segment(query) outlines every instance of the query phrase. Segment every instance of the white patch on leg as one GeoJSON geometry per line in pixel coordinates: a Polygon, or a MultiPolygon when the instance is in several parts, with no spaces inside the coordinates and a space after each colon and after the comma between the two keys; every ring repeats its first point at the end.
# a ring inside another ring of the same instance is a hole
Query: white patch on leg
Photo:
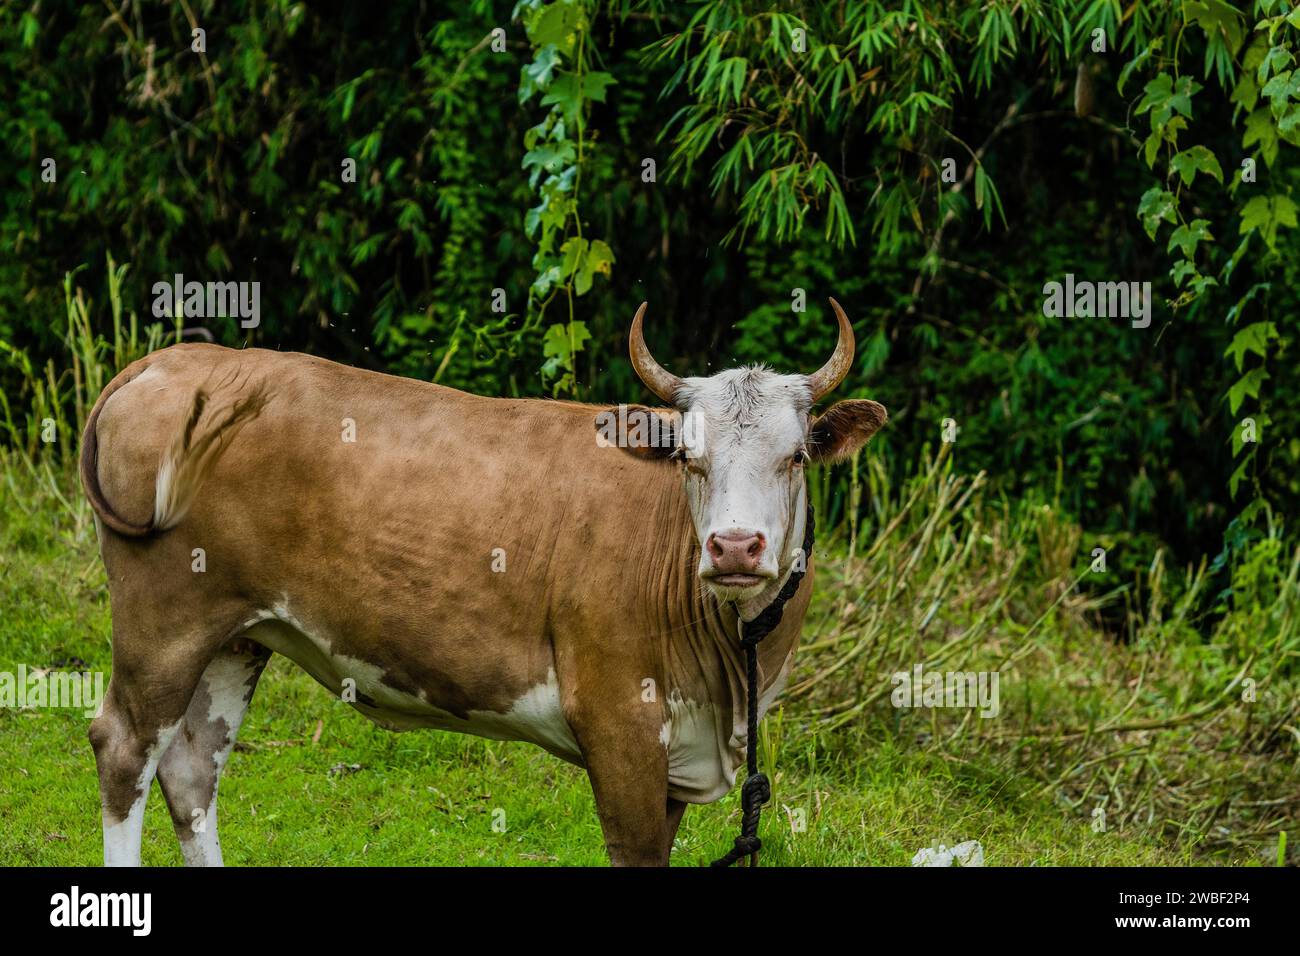
{"type": "Polygon", "coordinates": [[[173,725],[160,731],[153,746],[149,749],[145,765],[137,783],[138,796],[124,820],[110,822],[106,810],[102,813],[105,867],[139,867],[141,858],[141,845],[144,814],[148,796],[159,760],[181,725],[179,720],[173,725]]]}
{"type": "Polygon", "coordinates": [[[249,681],[260,666],[260,661],[246,656],[227,654],[218,657],[212,661],[204,672],[202,683],[208,694],[210,702],[207,717],[209,723],[224,722],[227,728],[227,744],[213,755],[219,775],[225,765],[249,703],[249,681]]]}
{"type": "MultiPolygon", "coordinates": [[[[217,799],[221,779],[249,704],[249,680],[258,670],[260,662],[244,655],[222,654],[215,658],[204,671],[199,690],[208,697],[208,713],[201,715],[187,714],[186,720],[201,719],[209,725],[224,727],[224,737],[219,745],[207,752],[192,750],[193,744],[209,738],[204,728],[190,726],[187,732],[192,743],[182,751],[164,758],[164,776],[174,759],[181,765],[174,767],[177,774],[204,780],[212,773],[213,787],[206,808],[191,808],[191,818],[187,825],[190,831],[180,842],[186,866],[223,866],[218,832],[217,799]],[[183,765],[184,761],[193,762],[192,769],[183,765]]],[[[186,741],[184,735],[175,745],[180,748],[186,741]]]]}

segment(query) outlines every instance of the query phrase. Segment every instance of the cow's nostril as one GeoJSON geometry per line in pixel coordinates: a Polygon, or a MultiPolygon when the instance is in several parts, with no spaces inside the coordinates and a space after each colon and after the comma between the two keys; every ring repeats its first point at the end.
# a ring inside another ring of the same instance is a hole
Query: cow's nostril
{"type": "Polygon", "coordinates": [[[707,540],[707,549],[711,557],[715,559],[719,559],[724,555],[725,551],[722,545],[717,539],[716,534],[710,534],[707,540]]]}
{"type": "Polygon", "coordinates": [[[765,547],[765,543],[764,538],[760,535],[756,535],[751,540],[746,552],[752,557],[756,557],[761,554],[765,547]]]}

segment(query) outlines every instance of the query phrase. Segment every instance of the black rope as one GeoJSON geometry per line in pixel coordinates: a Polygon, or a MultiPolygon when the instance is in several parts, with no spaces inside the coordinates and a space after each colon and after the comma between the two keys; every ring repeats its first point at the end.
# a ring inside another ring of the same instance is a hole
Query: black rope
{"type": "Polygon", "coordinates": [[[798,590],[812,555],[815,525],[813,508],[810,502],[807,507],[802,569],[793,570],[775,599],[750,622],[741,624],[741,644],[746,656],[747,684],[747,775],[741,794],[742,812],[741,834],[735,838],[733,847],[727,854],[710,864],[714,867],[728,867],[748,855],[752,866],[757,866],[758,853],[762,845],[758,832],[762,806],[771,799],[769,778],[759,772],[757,754],[759,686],[758,677],[757,645],[780,624],[785,606],[798,590]]]}

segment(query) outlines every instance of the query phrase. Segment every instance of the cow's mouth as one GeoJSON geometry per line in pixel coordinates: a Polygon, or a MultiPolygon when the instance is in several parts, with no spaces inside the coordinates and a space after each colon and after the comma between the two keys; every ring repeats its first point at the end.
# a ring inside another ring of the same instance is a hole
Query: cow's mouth
{"type": "Polygon", "coordinates": [[[712,585],[733,588],[746,589],[760,586],[769,580],[768,576],[746,573],[727,573],[719,574],[715,573],[702,575],[707,583],[712,585]]]}

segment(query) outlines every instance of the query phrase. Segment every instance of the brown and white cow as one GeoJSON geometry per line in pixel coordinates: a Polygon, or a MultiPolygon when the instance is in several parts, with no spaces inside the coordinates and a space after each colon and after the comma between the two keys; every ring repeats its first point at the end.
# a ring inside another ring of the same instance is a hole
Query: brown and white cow
{"type": "MultiPolygon", "coordinates": [[[[112,603],[113,669],[103,708],[89,729],[100,780],[106,864],[138,865],[145,800],[157,775],[188,864],[220,864],[215,810],[218,782],[260,674],[273,651],[283,654],[371,719],[396,730],[429,727],[534,743],[588,771],[610,859],[616,864],[665,864],[686,804],[716,801],[729,790],[744,756],[746,691],[736,624],[766,607],[792,569],[805,528],[805,462],[841,458],[861,446],[885,422],[885,408],[871,401],[842,401],[814,419],[810,409],[845,377],[854,351],[851,325],[834,300],[839,342],[828,364],[811,376],[779,374],[757,366],[679,380],[653,360],[642,337],[643,304],[629,335],[632,362],[646,385],[674,409],[655,413],[699,424],[690,448],[637,441],[611,448],[593,428],[604,409],[579,403],[482,397],[427,383],[363,371],[302,354],[178,344],[133,363],[107,386],[88,419],[81,458],[82,485],[96,513],[112,603]]],[[[812,585],[810,573],[760,650],[761,707],[768,707],[788,675],[812,585]]]]}

